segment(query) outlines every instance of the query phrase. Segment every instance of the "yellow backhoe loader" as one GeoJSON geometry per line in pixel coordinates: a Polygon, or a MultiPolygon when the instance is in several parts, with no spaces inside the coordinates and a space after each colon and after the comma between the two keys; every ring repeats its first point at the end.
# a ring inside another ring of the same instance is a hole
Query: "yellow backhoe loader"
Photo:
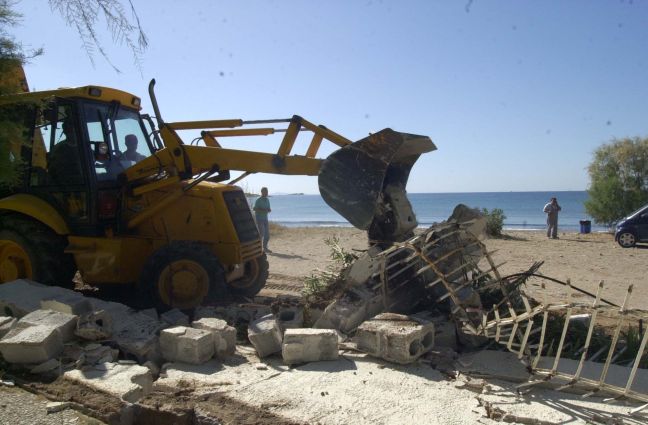
{"type": "Polygon", "coordinates": [[[132,303],[166,309],[172,307],[188,309],[229,294],[251,296],[259,292],[268,277],[268,264],[245,194],[230,179],[230,171],[243,171],[242,178],[251,173],[269,173],[319,176],[320,192],[327,203],[358,228],[368,230],[370,239],[387,242],[406,239],[417,223],[404,190],[410,170],[420,154],[436,149],[428,137],[400,133],[386,129],[355,143],[324,127],[297,116],[288,119],[247,121],[236,119],[183,122],[164,122],[154,94],[154,79],[148,86],[155,117],[140,114],[140,98],[117,89],[89,86],[0,96],[0,120],[21,126],[20,139],[11,141],[11,159],[21,162],[23,173],[20,185],[0,190],[0,283],[26,277],[47,284],[70,286],[77,269],[87,284],[135,284],[132,303]],[[220,145],[225,138],[275,134],[285,132],[276,154],[230,149],[220,145]],[[300,132],[313,135],[304,155],[290,154],[300,132]],[[341,148],[326,159],[315,158],[322,142],[326,140],[341,148]],[[178,133],[185,130],[201,130],[199,139],[184,144],[178,133]]]}

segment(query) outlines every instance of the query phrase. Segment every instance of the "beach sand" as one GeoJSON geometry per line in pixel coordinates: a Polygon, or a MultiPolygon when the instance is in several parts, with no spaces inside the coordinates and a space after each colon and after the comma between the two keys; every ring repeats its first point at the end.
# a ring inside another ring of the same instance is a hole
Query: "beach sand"
{"type": "MultiPolygon", "coordinates": [[[[561,233],[558,240],[547,239],[544,232],[527,231],[505,232],[505,237],[500,239],[488,239],[484,241],[489,251],[495,251],[492,256],[496,264],[506,263],[499,268],[502,275],[517,273],[527,270],[535,261],[544,261],[544,265],[538,270],[541,274],[563,281],[570,279],[573,285],[595,294],[599,281],[604,280],[603,298],[619,305],[623,302],[627,289],[631,283],[634,287],[628,308],[648,309],[648,245],[627,249],[622,248],[615,242],[612,234],[606,233],[579,234],[575,233],[561,233]]],[[[331,251],[324,239],[338,237],[340,246],[349,251],[367,249],[367,239],[364,232],[350,228],[321,227],[305,228],[286,228],[274,226],[269,245],[272,252],[268,254],[270,265],[269,287],[287,284],[297,287],[303,284],[303,279],[317,269],[323,270],[333,264],[330,255],[331,251]]],[[[566,296],[565,287],[546,281],[550,302],[566,296]]],[[[542,298],[540,289],[541,279],[534,278],[528,281],[528,287],[535,297],[542,298]]],[[[576,300],[587,301],[587,296],[575,293],[576,300]]]]}

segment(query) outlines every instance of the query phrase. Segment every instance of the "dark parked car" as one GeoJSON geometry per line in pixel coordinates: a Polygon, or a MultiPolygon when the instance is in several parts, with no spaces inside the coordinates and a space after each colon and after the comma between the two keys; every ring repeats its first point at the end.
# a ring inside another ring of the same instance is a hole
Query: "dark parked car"
{"type": "Polygon", "coordinates": [[[616,227],[615,238],[619,245],[625,248],[633,247],[637,242],[648,242],[648,205],[645,205],[619,222],[616,227]]]}

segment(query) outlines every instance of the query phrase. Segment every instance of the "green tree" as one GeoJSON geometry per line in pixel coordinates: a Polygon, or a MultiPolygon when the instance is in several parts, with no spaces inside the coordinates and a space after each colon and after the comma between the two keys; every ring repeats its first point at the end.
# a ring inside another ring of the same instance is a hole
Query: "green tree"
{"type": "Polygon", "coordinates": [[[644,204],[648,202],[648,138],[634,138],[614,139],[608,144],[604,144],[595,151],[593,160],[588,169],[591,182],[588,190],[589,198],[585,205],[586,211],[597,222],[610,226],[644,204]]]}

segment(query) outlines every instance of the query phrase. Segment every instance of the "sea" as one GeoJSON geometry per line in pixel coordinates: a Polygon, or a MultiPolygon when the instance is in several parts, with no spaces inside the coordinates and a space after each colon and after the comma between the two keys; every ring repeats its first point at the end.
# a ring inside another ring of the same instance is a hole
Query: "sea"
{"type": "MultiPolygon", "coordinates": [[[[502,209],[506,218],[504,222],[504,230],[540,231],[546,228],[546,215],[542,209],[550,198],[555,196],[562,209],[559,215],[559,231],[572,232],[580,231],[580,220],[591,220],[591,231],[596,232],[609,231],[606,226],[597,224],[585,212],[584,203],[588,198],[587,191],[556,191],[554,192],[490,192],[468,193],[407,193],[421,227],[426,228],[433,224],[448,219],[456,205],[463,204],[472,207],[492,209],[497,208],[502,209]]],[[[271,195],[270,199],[272,211],[269,217],[271,221],[290,227],[352,227],[349,223],[326,204],[320,195],[291,194],[293,195],[271,195]]],[[[251,203],[256,198],[250,198],[251,203]]]]}

